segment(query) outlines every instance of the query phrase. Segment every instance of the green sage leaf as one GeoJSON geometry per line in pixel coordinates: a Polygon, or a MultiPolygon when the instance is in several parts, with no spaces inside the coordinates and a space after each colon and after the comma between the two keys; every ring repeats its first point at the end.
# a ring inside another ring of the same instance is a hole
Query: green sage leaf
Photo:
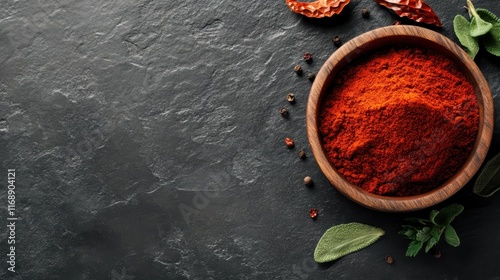
{"type": "Polygon", "coordinates": [[[500,56],[500,27],[495,29],[490,30],[490,32],[485,35],[481,37],[481,41],[487,51],[491,54],[496,56],[500,56]],[[496,33],[492,33],[493,30],[496,33]]]}
{"type": "Polygon", "coordinates": [[[426,246],[425,248],[425,252],[428,253],[432,247],[433,247],[437,244],[439,240],[434,237],[431,237],[428,241],[426,246]]]}
{"type": "Polygon", "coordinates": [[[430,212],[429,219],[433,224],[436,224],[435,220],[434,220],[437,215],[440,212],[437,210],[433,210],[430,212]]]}
{"type": "Polygon", "coordinates": [[[476,11],[479,16],[484,20],[492,24],[493,26],[491,30],[486,34],[480,38],[481,41],[488,52],[496,56],[500,56],[500,19],[496,15],[489,11],[485,9],[478,8],[476,11]]]}
{"type": "Polygon", "coordinates": [[[494,26],[486,35],[485,35],[480,38],[486,50],[491,54],[496,56],[500,56],[500,23],[495,25],[494,26]]]}
{"type": "Polygon", "coordinates": [[[435,216],[434,220],[436,224],[437,225],[442,226],[446,226],[450,224],[456,216],[458,216],[464,209],[463,205],[457,204],[452,204],[444,208],[435,216]]]}
{"type": "Polygon", "coordinates": [[[488,197],[492,195],[500,189],[500,154],[498,154],[489,161],[488,161],[479,175],[477,179],[473,188],[473,192],[479,196],[488,197]]]}
{"type": "Polygon", "coordinates": [[[450,225],[449,225],[445,227],[444,233],[445,241],[450,245],[454,247],[456,247],[460,245],[460,240],[454,228],[450,225]]]}
{"type": "Polygon", "coordinates": [[[415,240],[411,242],[410,243],[407,250],[405,255],[409,257],[415,257],[422,247],[423,246],[423,242],[417,241],[415,240]]]}
{"type": "Polygon", "coordinates": [[[364,248],[372,244],[385,234],[385,233],[382,229],[367,225],[358,223],[351,223],[347,224],[343,224],[332,227],[326,231],[317,244],[314,254],[314,260],[319,263],[323,263],[335,260],[341,257],[364,248]]]}
{"type": "Polygon", "coordinates": [[[424,225],[425,225],[429,222],[431,221],[427,219],[418,218],[414,217],[408,217],[410,218],[405,218],[404,221],[414,223],[418,223],[424,225]]]}
{"type": "Polygon", "coordinates": [[[425,227],[423,228],[417,232],[416,236],[416,240],[421,242],[425,242],[431,237],[430,232],[431,234],[431,228],[429,227],[425,227]]]}
{"type": "Polygon", "coordinates": [[[490,23],[485,21],[478,16],[474,16],[471,20],[470,25],[470,35],[473,37],[478,37],[484,35],[490,31],[492,29],[493,25],[490,23]]]}
{"type": "Polygon", "coordinates": [[[467,4],[469,12],[471,17],[470,28],[470,35],[473,37],[478,37],[488,33],[493,26],[492,24],[488,22],[481,18],[481,17],[477,12],[475,8],[470,0],[467,0],[467,4]]]}
{"type": "Polygon", "coordinates": [[[404,225],[402,226],[404,228],[397,233],[405,236],[409,239],[415,240],[413,239],[417,238],[415,237],[418,231],[416,228],[416,227],[408,225],[404,225]]]}
{"type": "Polygon", "coordinates": [[[490,23],[494,25],[496,23],[500,20],[497,16],[488,10],[486,9],[481,8],[477,8],[476,11],[477,14],[485,21],[490,23]]]}
{"type": "MultiPolygon", "coordinates": [[[[443,231],[442,230],[443,228],[438,226],[434,226],[431,231],[430,234],[431,237],[430,238],[427,242],[427,244],[425,248],[425,251],[426,253],[439,242],[441,235],[443,231]]],[[[434,209],[433,211],[435,211],[434,209]]]]}
{"type": "Polygon", "coordinates": [[[456,15],[454,19],[453,24],[455,33],[460,42],[463,46],[467,54],[473,59],[474,59],[477,54],[479,50],[479,45],[478,38],[472,37],[470,34],[470,24],[466,18],[460,15],[456,15]]]}

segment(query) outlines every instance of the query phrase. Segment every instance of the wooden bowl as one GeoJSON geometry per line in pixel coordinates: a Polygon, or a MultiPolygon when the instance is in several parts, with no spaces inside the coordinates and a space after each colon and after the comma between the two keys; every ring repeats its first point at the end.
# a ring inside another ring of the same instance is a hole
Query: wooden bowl
{"type": "Polygon", "coordinates": [[[494,109],[492,96],[486,80],[473,60],[457,45],[449,39],[439,33],[420,27],[403,25],[380,28],[363,34],[347,42],[330,56],[318,73],[312,86],[308,100],[306,121],[308,137],[313,154],[321,170],[338,191],[357,203],[371,209],[387,212],[404,212],[413,211],[429,207],[443,201],[456,193],[472,178],[484,161],[491,142],[493,130],[494,109]],[[414,196],[400,197],[393,197],[376,195],[365,191],[347,181],[333,166],[328,160],[322,147],[318,131],[318,118],[322,100],[336,74],[346,65],[361,55],[375,49],[396,44],[401,44],[430,49],[441,53],[454,60],[474,88],[479,106],[479,128],[477,137],[470,155],[460,170],[444,184],[429,192],[414,196]]]}

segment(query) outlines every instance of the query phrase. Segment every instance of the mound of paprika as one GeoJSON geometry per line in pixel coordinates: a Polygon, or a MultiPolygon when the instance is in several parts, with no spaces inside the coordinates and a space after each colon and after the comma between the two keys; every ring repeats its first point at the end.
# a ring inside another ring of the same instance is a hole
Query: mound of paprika
{"type": "Polygon", "coordinates": [[[407,196],[420,194],[431,190],[442,184],[454,175],[466,161],[476,140],[479,123],[479,108],[473,87],[453,61],[442,54],[429,50],[411,47],[400,46],[376,51],[353,62],[337,74],[331,89],[322,102],[319,120],[320,137],[325,151],[329,160],[348,181],[371,193],[388,196],[407,196]]]}

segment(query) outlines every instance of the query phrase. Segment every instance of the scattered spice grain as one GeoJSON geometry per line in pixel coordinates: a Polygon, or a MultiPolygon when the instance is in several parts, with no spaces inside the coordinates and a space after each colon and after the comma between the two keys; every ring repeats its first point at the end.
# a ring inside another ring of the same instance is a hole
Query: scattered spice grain
{"type": "Polygon", "coordinates": [[[309,72],[307,76],[308,76],[308,78],[312,83],[314,81],[316,76],[313,72],[309,72]]]}
{"type": "Polygon", "coordinates": [[[313,181],[311,177],[310,176],[306,176],[304,179],[304,183],[307,187],[311,187],[313,185],[313,181]]]}
{"type": "Polygon", "coordinates": [[[433,257],[437,259],[441,257],[441,251],[437,249],[434,249],[433,252],[433,257]]]}
{"type": "Polygon", "coordinates": [[[289,114],[289,112],[287,108],[286,107],[282,107],[280,110],[280,113],[282,117],[287,118],[288,118],[289,114]]]}
{"type": "Polygon", "coordinates": [[[290,138],[286,137],[288,138],[285,138],[285,143],[288,148],[293,148],[294,146],[294,140],[290,138]]]}
{"type": "Polygon", "coordinates": [[[304,60],[308,63],[312,62],[312,55],[308,52],[307,51],[304,55],[304,60]]]}
{"type": "Polygon", "coordinates": [[[370,17],[370,13],[368,9],[367,8],[363,8],[361,11],[362,17],[364,18],[368,18],[370,17]]]}
{"type": "Polygon", "coordinates": [[[340,47],[342,45],[342,41],[340,37],[338,36],[336,36],[332,38],[332,40],[333,44],[337,47],[340,47]]]}
{"type": "Polygon", "coordinates": [[[298,152],[298,156],[300,159],[304,159],[306,158],[306,154],[304,150],[299,150],[298,152]]]}
{"type": "Polygon", "coordinates": [[[297,75],[301,76],[303,72],[302,67],[299,65],[295,65],[294,67],[294,71],[297,75]]]}
{"type": "Polygon", "coordinates": [[[392,256],[388,255],[384,257],[386,258],[385,259],[386,263],[391,264],[395,263],[394,262],[394,260],[392,256]]]}
{"type": "Polygon", "coordinates": [[[318,210],[317,208],[312,208],[309,210],[309,214],[312,219],[316,219],[319,211],[318,210]]]}

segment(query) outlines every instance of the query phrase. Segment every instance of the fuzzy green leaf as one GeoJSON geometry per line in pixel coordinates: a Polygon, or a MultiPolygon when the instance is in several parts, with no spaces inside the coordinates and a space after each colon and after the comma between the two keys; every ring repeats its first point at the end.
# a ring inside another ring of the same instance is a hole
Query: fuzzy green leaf
{"type": "Polygon", "coordinates": [[[477,8],[476,11],[479,16],[485,21],[490,23],[494,25],[496,23],[500,21],[500,19],[494,14],[488,10],[486,9],[481,8],[477,8]]]}
{"type": "Polygon", "coordinates": [[[486,9],[478,8],[476,11],[477,15],[485,21],[492,24],[493,26],[489,32],[483,36],[479,37],[486,50],[490,53],[496,56],[500,56],[500,19],[494,14],[486,9]]]}
{"type": "Polygon", "coordinates": [[[332,227],[326,231],[319,241],[314,253],[314,258],[316,262],[323,263],[335,260],[350,253],[360,250],[372,244],[380,238],[385,233],[382,229],[359,223],[350,223],[348,224],[343,224],[332,227]]]}
{"type": "Polygon", "coordinates": [[[496,56],[500,56],[500,22],[497,22],[489,32],[485,35],[480,38],[486,50],[490,53],[496,56]]]}
{"type": "Polygon", "coordinates": [[[423,246],[423,242],[417,241],[416,240],[411,242],[410,243],[407,250],[405,255],[409,257],[415,257],[422,247],[423,246]]]}
{"type": "Polygon", "coordinates": [[[489,161],[488,161],[479,175],[477,179],[473,188],[473,192],[478,195],[485,197],[488,197],[492,195],[500,189],[500,154],[498,154],[489,161]]]}
{"type": "Polygon", "coordinates": [[[470,35],[473,37],[478,37],[488,33],[493,26],[492,24],[484,20],[477,12],[475,8],[470,0],[467,0],[467,6],[471,17],[470,28],[470,35]]]}
{"type": "Polygon", "coordinates": [[[471,20],[470,25],[470,36],[474,37],[478,37],[484,35],[490,31],[492,29],[493,25],[490,23],[485,21],[478,16],[474,16],[471,20]]]}
{"type": "Polygon", "coordinates": [[[470,35],[470,24],[465,17],[460,15],[456,15],[454,19],[453,24],[455,33],[461,44],[463,45],[466,52],[473,60],[477,54],[479,50],[479,46],[478,39],[470,35]]]}
{"type": "Polygon", "coordinates": [[[491,54],[496,56],[500,56],[500,28],[499,28],[495,30],[496,35],[490,32],[485,35],[481,37],[481,41],[487,51],[491,54]]]}
{"type": "Polygon", "coordinates": [[[435,216],[434,220],[436,224],[436,225],[445,226],[449,225],[453,220],[453,219],[461,213],[464,209],[463,205],[457,204],[452,204],[444,208],[435,216]]]}
{"type": "Polygon", "coordinates": [[[460,240],[454,228],[450,225],[449,225],[445,227],[444,233],[445,241],[450,245],[454,247],[456,247],[460,245],[460,240]]]}

